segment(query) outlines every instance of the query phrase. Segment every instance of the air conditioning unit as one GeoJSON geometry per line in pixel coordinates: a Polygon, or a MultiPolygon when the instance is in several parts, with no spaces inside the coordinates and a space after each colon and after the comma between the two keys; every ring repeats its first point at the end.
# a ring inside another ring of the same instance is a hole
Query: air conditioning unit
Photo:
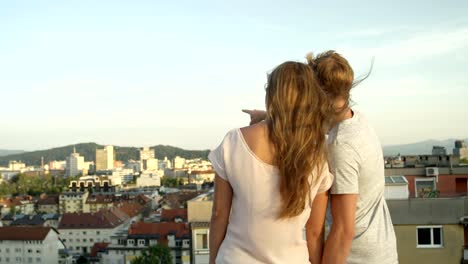
{"type": "Polygon", "coordinates": [[[426,176],[435,177],[433,176],[437,177],[439,175],[439,171],[437,167],[427,167],[426,170],[426,176]]]}

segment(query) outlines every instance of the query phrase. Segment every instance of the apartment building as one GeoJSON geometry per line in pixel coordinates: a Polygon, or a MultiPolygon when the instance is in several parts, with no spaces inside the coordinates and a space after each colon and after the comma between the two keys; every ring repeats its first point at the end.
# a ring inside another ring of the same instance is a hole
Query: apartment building
{"type": "Polygon", "coordinates": [[[0,263],[59,263],[59,251],[65,248],[63,244],[58,237],[58,232],[54,229],[50,227],[35,227],[13,226],[7,227],[0,227],[0,263]]]}
{"type": "Polygon", "coordinates": [[[123,229],[112,236],[112,240],[105,251],[101,255],[101,263],[108,264],[112,263],[121,264],[128,264],[136,257],[140,256],[144,250],[151,246],[162,244],[170,248],[174,264],[190,264],[190,250],[191,246],[190,241],[190,230],[187,223],[181,223],[169,222],[157,223],[137,222],[130,225],[127,230],[123,229]]]}
{"type": "Polygon", "coordinates": [[[208,244],[209,231],[213,201],[213,191],[208,193],[202,194],[192,199],[187,202],[187,211],[188,221],[190,225],[191,229],[192,245],[192,253],[193,263],[200,264],[209,264],[209,242],[208,244]]]}

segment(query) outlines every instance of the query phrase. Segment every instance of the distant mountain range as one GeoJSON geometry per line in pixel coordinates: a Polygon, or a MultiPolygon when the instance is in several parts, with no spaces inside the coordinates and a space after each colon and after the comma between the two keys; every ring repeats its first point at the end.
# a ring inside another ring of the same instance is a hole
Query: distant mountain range
{"type": "Polygon", "coordinates": [[[12,150],[0,149],[0,157],[3,156],[11,155],[25,152],[21,150],[12,150]]]}
{"type": "MultiPolygon", "coordinates": [[[[95,161],[95,152],[97,148],[101,148],[104,146],[94,143],[80,143],[78,144],[65,146],[51,149],[27,152],[20,150],[6,150],[0,149],[0,166],[7,166],[10,160],[19,160],[24,162],[28,165],[40,166],[41,161],[42,156],[46,165],[49,161],[58,160],[65,160],[73,151],[74,146],[77,152],[84,156],[86,161],[95,161]]],[[[431,154],[433,146],[443,146],[447,149],[447,153],[451,154],[454,147],[455,138],[445,140],[430,140],[409,144],[383,146],[383,151],[385,156],[390,156],[399,154],[404,155],[431,154]]],[[[202,158],[206,159],[210,150],[187,150],[171,146],[163,145],[157,145],[150,148],[154,148],[156,153],[156,158],[161,159],[167,158],[172,160],[176,155],[188,159],[197,158],[202,158]]],[[[139,148],[133,147],[124,147],[114,146],[115,155],[117,160],[126,161],[131,159],[136,160],[139,158],[139,148]]],[[[464,140],[468,142],[468,138],[464,140]]]]}
{"type": "MultiPolygon", "coordinates": [[[[15,160],[24,162],[28,165],[32,165],[39,166],[41,163],[41,158],[44,157],[44,162],[46,165],[49,161],[60,160],[65,160],[73,151],[74,146],[77,153],[78,153],[85,157],[85,161],[95,161],[96,148],[101,148],[104,146],[94,143],[81,143],[78,144],[44,150],[11,154],[0,156],[0,166],[8,166],[8,162],[11,160],[15,160]]],[[[176,156],[178,156],[189,159],[198,158],[202,158],[206,159],[209,153],[209,150],[186,150],[172,146],[162,145],[157,145],[150,148],[154,148],[156,153],[156,158],[161,159],[167,158],[172,159],[176,156]]],[[[114,146],[114,151],[116,156],[116,160],[126,161],[131,159],[136,160],[139,158],[139,148],[133,147],[124,147],[114,146]]]]}
{"type": "MultiPolygon", "coordinates": [[[[391,156],[400,154],[405,155],[432,154],[432,146],[442,146],[446,148],[448,154],[452,154],[454,146],[455,139],[448,139],[446,140],[428,140],[416,143],[399,145],[383,146],[383,151],[385,156],[391,156]]],[[[468,142],[468,138],[463,140],[466,140],[464,141],[468,142]]]]}

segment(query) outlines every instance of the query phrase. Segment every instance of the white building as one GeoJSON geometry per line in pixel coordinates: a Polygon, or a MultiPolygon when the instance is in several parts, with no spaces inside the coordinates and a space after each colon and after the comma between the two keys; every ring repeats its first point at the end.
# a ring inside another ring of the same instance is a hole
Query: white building
{"type": "Polygon", "coordinates": [[[95,163],[96,167],[96,171],[108,170],[112,170],[114,166],[114,153],[113,146],[106,146],[102,149],[96,149],[96,161],[95,163]]]}
{"type": "Polygon", "coordinates": [[[159,160],[154,158],[150,158],[152,159],[148,159],[143,163],[144,165],[144,170],[148,170],[152,171],[160,169],[159,168],[159,160]]]}
{"type": "Polygon", "coordinates": [[[133,203],[127,202],[117,207],[107,210],[102,210],[96,213],[80,213],[64,214],[61,219],[58,227],[59,235],[68,250],[76,254],[85,254],[90,253],[94,243],[103,242],[109,243],[111,235],[121,228],[123,225],[127,225],[133,221],[138,221],[140,217],[142,206],[137,203],[133,203]],[[133,212],[130,215],[126,212],[133,212]]]}
{"type": "MultiPolygon", "coordinates": [[[[85,164],[84,157],[79,155],[79,154],[78,152],[77,154],[75,150],[74,151],[70,156],[66,158],[66,176],[75,177],[73,176],[81,175],[79,174],[84,175],[85,164]]],[[[87,170],[86,168],[86,172],[87,174],[87,170]]]]}
{"type": "Polygon", "coordinates": [[[114,169],[112,172],[112,176],[111,176],[108,178],[112,180],[112,184],[114,185],[120,185],[125,184],[133,180],[134,178],[134,173],[133,169],[127,169],[117,168],[119,169],[114,169]],[[120,183],[118,184],[117,183],[119,180],[120,177],[120,183]]]}
{"type": "Polygon", "coordinates": [[[60,213],[67,213],[82,212],[83,210],[84,205],[88,197],[89,193],[87,192],[64,192],[60,194],[59,203],[59,209],[60,213]]]}
{"type": "Polygon", "coordinates": [[[144,171],[137,179],[136,183],[137,187],[141,187],[160,186],[161,184],[161,177],[164,175],[164,171],[144,171]]]}
{"type": "Polygon", "coordinates": [[[21,171],[25,169],[26,168],[26,164],[20,161],[9,161],[9,170],[12,171],[21,171]]]}
{"type": "Polygon", "coordinates": [[[385,199],[389,200],[408,199],[409,195],[408,182],[404,176],[386,176],[385,179],[385,186],[384,195],[385,199]]]}
{"type": "Polygon", "coordinates": [[[148,147],[144,147],[139,151],[140,155],[140,159],[141,161],[150,159],[155,158],[155,150],[148,147]]]}
{"type": "Polygon", "coordinates": [[[108,264],[114,263],[119,264],[130,264],[132,259],[142,254],[142,251],[153,245],[162,244],[168,246],[172,254],[173,264],[190,264],[190,230],[187,223],[177,223],[173,222],[155,223],[138,222],[131,225],[127,228],[123,228],[113,235],[111,244],[107,248],[106,253],[101,254],[101,263],[108,264]]]}
{"type": "Polygon", "coordinates": [[[57,231],[55,229],[48,227],[31,227],[10,226],[6,227],[0,227],[0,263],[59,263],[59,251],[65,248],[62,242],[59,240],[57,231]]]}
{"type": "Polygon", "coordinates": [[[213,206],[213,191],[208,193],[202,194],[187,202],[187,209],[188,221],[191,227],[192,245],[192,251],[193,263],[202,264],[209,264],[209,244],[208,242],[212,208],[213,206]]]}
{"type": "Polygon", "coordinates": [[[184,168],[185,162],[186,162],[185,158],[184,158],[177,156],[174,159],[174,168],[176,169],[180,169],[184,168]]]}
{"type": "Polygon", "coordinates": [[[142,165],[140,161],[130,160],[128,161],[127,162],[125,167],[129,169],[132,169],[134,173],[142,171],[142,165]]]}
{"type": "Polygon", "coordinates": [[[169,169],[173,168],[172,167],[172,164],[170,160],[166,157],[165,156],[164,160],[158,160],[158,168],[162,170],[169,169]]]}
{"type": "Polygon", "coordinates": [[[49,170],[65,170],[67,166],[66,165],[66,161],[59,161],[53,160],[55,161],[50,161],[48,165],[49,165],[49,170]]]}

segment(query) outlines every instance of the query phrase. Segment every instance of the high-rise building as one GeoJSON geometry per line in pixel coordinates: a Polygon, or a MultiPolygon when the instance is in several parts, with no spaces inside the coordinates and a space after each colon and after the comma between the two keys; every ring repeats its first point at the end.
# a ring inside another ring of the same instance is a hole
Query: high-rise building
{"type": "Polygon", "coordinates": [[[81,174],[82,175],[84,174],[83,171],[85,168],[85,164],[84,157],[79,155],[80,154],[76,152],[75,148],[74,151],[70,156],[66,158],[66,176],[70,176],[73,177],[81,174]]]}
{"type": "Polygon", "coordinates": [[[155,158],[155,150],[148,147],[144,147],[139,151],[140,153],[140,159],[141,161],[153,158],[155,158]]]}
{"type": "Polygon", "coordinates": [[[186,162],[185,158],[184,158],[177,156],[174,159],[174,168],[176,169],[180,169],[184,168],[184,166],[186,162]]]}
{"type": "Polygon", "coordinates": [[[447,155],[447,152],[445,147],[441,146],[433,146],[432,153],[432,155],[440,155],[444,156],[447,155]]]}
{"type": "Polygon", "coordinates": [[[468,148],[464,140],[456,140],[455,143],[455,147],[453,150],[453,154],[461,159],[468,159],[468,148]]]}
{"type": "Polygon", "coordinates": [[[113,146],[106,146],[102,149],[96,149],[96,160],[95,167],[96,171],[108,170],[112,170],[114,166],[114,153],[113,146]]]}

